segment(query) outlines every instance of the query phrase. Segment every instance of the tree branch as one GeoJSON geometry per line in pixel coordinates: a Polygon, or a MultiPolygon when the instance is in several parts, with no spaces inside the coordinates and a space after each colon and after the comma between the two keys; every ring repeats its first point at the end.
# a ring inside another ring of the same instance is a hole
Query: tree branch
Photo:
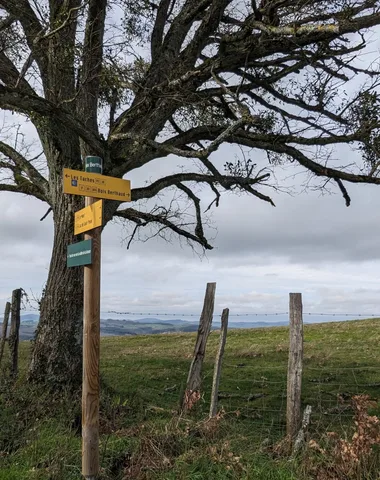
{"type": "Polygon", "coordinates": [[[337,184],[339,188],[342,193],[344,200],[345,198],[346,206],[349,207],[351,203],[351,200],[348,194],[347,190],[343,184],[343,182],[338,178],[334,178],[334,179],[337,184]]]}
{"type": "Polygon", "coordinates": [[[160,53],[161,52],[163,36],[169,8],[172,0],[161,0],[158,7],[154,27],[152,32],[151,41],[151,57],[154,62],[160,53]]]}
{"type": "Polygon", "coordinates": [[[255,83],[259,86],[263,88],[275,98],[289,105],[293,105],[305,110],[316,113],[321,114],[327,117],[336,122],[343,124],[347,124],[347,120],[342,117],[331,112],[319,104],[315,105],[308,104],[303,101],[281,93],[264,80],[258,79],[248,73],[237,70],[236,73],[240,75],[245,77],[255,83]]]}
{"type": "MultiPolygon", "coordinates": [[[[362,135],[360,130],[346,135],[315,136],[303,137],[298,135],[269,133],[258,133],[246,131],[242,129],[237,129],[233,134],[224,136],[224,141],[228,143],[240,143],[246,145],[249,140],[249,146],[254,147],[264,142],[279,143],[279,144],[290,143],[312,146],[322,146],[359,141],[362,135]]],[[[202,140],[213,140],[215,137],[220,138],[221,132],[225,131],[225,127],[214,125],[209,125],[193,128],[162,143],[156,143],[151,145],[165,153],[170,153],[189,158],[201,158],[207,155],[208,149],[194,151],[192,150],[180,150],[187,144],[202,140]]]]}
{"type": "Polygon", "coordinates": [[[0,51],[0,80],[5,84],[10,87],[18,88],[31,96],[36,94],[34,90],[21,74],[11,61],[5,54],[3,51],[0,51]]]}
{"type": "Polygon", "coordinates": [[[182,59],[185,60],[186,64],[190,66],[194,65],[204,47],[205,47],[210,36],[218,27],[224,11],[231,0],[219,0],[217,1],[212,1],[203,18],[199,26],[195,32],[191,40],[184,50],[181,55],[182,59]]]}
{"type": "Polygon", "coordinates": [[[9,184],[0,184],[0,191],[4,191],[16,193],[20,193],[29,196],[33,196],[38,199],[44,202],[48,202],[44,195],[41,195],[39,191],[35,186],[35,185],[25,179],[19,183],[15,185],[9,184]]]}
{"type": "Polygon", "coordinates": [[[252,178],[246,178],[238,176],[232,176],[219,174],[218,176],[198,173],[177,173],[160,179],[154,182],[150,186],[132,189],[131,194],[132,201],[136,201],[142,199],[152,198],[164,189],[172,186],[176,186],[180,183],[185,182],[190,182],[205,183],[209,185],[218,184],[227,190],[231,190],[234,187],[249,191],[251,186],[268,180],[270,174],[268,173],[252,178]]]}
{"type": "Polygon", "coordinates": [[[40,221],[46,220],[44,219],[47,218],[47,217],[52,211],[53,210],[52,207],[49,207],[45,214],[40,218],[40,221]]]}
{"type": "Polygon", "coordinates": [[[45,50],[38,43],[38,39],[42,36],[44,29],[30,5],[28,0],[8,0],[0,2],[0,6],[19,21],[24,31],[30,51],[33,53],[40,70],[42,76],[46,78],[47,59],[45,50]]]}
{"type": "Polygon", "coordinates": [[[0,141],[0,152],[12,161],[13,161],[16,167],[27,175],[30,181],[44,198],[45,198],[46,202],[49,194],[49,183],[28,160],[13,148],[5,143],[0,141]]]}
{"type": "Polygon", "coordinates": [[[203,242],[207,242],[206,238],[204,236],[202,217],[200,206],[200,199],[193,193],[191,189],[179,182],[176,186],[186,194],[193,202],[196,213],[196,220],[195,233],[197,237],[203,240],[203,242]]]}
{"type": "Polygon", "coordinates": [[[195,231],[194,234],[175,224],[171,221],[167,219],[165,215],[161,214],[155,214],[138,211],[132,208],[128,208],[121,210],[117,210],[113,216],[121,218],[134,222],[139,226],[146,226],[149,224],[155,223],[163,227],[172,231],[180,236],[201,245],[205,249],[211,250],[213,248],[202,235],[200,238],[195,231]]]}
{"type": "Polygon", "coordinates": [[[78,100],[78,110],[80,117],[86,126],[94,132],[98,133],[98,124],[97,119],[99,90],[101,77],[100,76],[102,66],[103,52],[103,44],[105,21],[107,5],[107,0],[89,0],[88,14],[86,23],[84,45],[82,59],[81,79],[78,100]]]}
{"type": "Polygon", "coordinates": [[[280,143],[272,144],[265,142],[256,144],[257,148],[260,148],[272,151],[278,153],[288,155],[317,176],[331,178],[335,180],[339,179],[345,181],[352,183],[362,183],[380,185],[380,177],[372,177],[368,175],[354,174],[341,170],[339,170],[322,165],[308,158],[303,152],[292,146],[280,143]]]}
{"type": "Polygon", "coordinates": [[[194,22],[200,13],[204,12],[213,2],[212,0],[199,0],[195,1],[191,0],[187,0],[183,6],[180,12],[173,21],[163,41],[163,50],[165,50],[167,60],[172,60],[179,54],[183,43],[194,22]]]}
{"type": "Polygon", "coordinates": [[[47,117],[67,128],[74,134],[78,135],[92,148],[94,153],[104,157],[105,149],[105,143],[100,139],[98,135],[87,129],[83,123],[74,117],[71,112],[65,110],[62,106],[58,106],[41,97],[34,95],[30,95],[8,87],[0,85],[0,108],[17,111],[29,115],[32,113],[38,114],[43,117],[47,117]]]}
{"type": "MultiPolygon", "coordinates": [[[[380,12],[376,12],[368,15],[363,15],[356,18],[342,19],[341,17],[337,23],[338,29],[325,30],[316,28],[310,32],[295,36],[294,34],[281,37],[281,42],[279,42],[278,35],[268,32],[265,41],[261,41],[261,34],[253,34],[248,31],[242,37],[241,32],[223,37],[222,42],[225,46],[222,52],[206,61],[202,65],[201,69],[207,71],[213,64],[215,72],[229,71],[238,68],[245,64],[246,68],[251,67],[251,62],[276,54],[298,51],[309,45],[315,45],[321,42],[331,42],[336,39],[340,38],[349,33],[354,33],[380,24],[380,12]]],[[[336,16],[332,13],[329,18],[336,16]]],[[[318,21],[317,15],[314,21],[318,21]]]]}

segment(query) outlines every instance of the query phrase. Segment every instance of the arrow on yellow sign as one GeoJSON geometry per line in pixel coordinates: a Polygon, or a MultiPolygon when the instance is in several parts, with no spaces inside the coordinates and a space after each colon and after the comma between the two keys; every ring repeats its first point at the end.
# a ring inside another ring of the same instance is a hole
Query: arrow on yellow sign
{"type": "Polygon", "coordinates": [[[100,198],[114,200],[122,202],[126,202],[131,201],[131,194],[130,181],[98,174],[63,168],[63,189],[64,193],[84,196],[96,198],[100,198]]]}
{"type": "Polygon", "coordinates": [[[100,200],[76,212],[75,211],[75,215],[74,234],[77,235],[98,227],[102,226],[103,222],[103,202],[104,201],[100,200]]]}

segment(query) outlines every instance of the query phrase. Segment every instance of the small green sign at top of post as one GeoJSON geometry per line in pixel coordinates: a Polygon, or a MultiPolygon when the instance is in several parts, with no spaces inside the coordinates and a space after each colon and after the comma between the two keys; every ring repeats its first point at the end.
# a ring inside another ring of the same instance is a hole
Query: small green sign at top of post
{"type": "Polygon", "coordinates": [[[87,156],[85,159],[85,170],[86,172],[102,174],[103,170],[103,165],[102,158],[95,156],[87,156]]]}

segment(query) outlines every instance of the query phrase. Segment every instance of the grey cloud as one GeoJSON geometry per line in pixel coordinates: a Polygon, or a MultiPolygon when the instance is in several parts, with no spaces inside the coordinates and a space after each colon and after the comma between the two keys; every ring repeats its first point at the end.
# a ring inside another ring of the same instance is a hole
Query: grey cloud
{"type": "MultiPolygon", "coordinates": [[[[135,243],[129,251],[121,242],[122,231],[118,225],[108,225],[104,232],[102,243],[102,304],[105,309],[134,309],[139,312],[146,308],[174,312],[179,309],[189,312],[201,312],[206,281],[217,281],[216,314],[227,305],[237,313],[247,309],[268,312],[287,310],[288,291],[303,291],[307,308],[325,308],[334,311],[351,309],[371,311],[375,309],[379,296],[377,291],[366,287],[376,284],[380,253],[378,242],[380,227],[378,219],[378,206],[380,202],[380,187],[347,185],[352,198],[352,207],[346,208],[340,195],[319,197],[317,193],[304,194],[291,197],[285,194],[273,194],[278,207],[274,208],[254,197],[223,195],[220,207],[214,211],[214,223],[219,232],[213,243],[216,248],[201,259],[185,245],[182,249],[174,237],[172,245],[156,239],[143,243],[135,243]],[[365,261],[375,262],[370,277],[366,276],[365,261]],[[354,292],[353,288],[360,282],[367,290],[354,292]]],[[[11,289],[18,286],[40,291],[47,277],[53,233],[51,218],[39,222],[46,209],[42,203],[31,199],[1,193],[0,198],[0,266],[2,273],[0,281],[0,299],[7,299],[11,289]]],[[[156,161],[149,175],[154,179],[169,167],[156,161]]],[[[143,185],[148,172],[133,172],[135,183],[143,185]]],[[[182,162],[172,158],[169,170],[182,162]]],[[[205,190],[202,194],[206,204],[211,198],[205,190]]],[[[222,154],[218,163],[225,163],[222,154]]]]}
{"type": "Polygon", "coordinates": [[[372,315],[380,315],[380,304],[379,300],[380,296],[380,289],[356,288],[347,289],[343,288],[322,288],[317,290],[319,301],[315,302],[311,307],[311,311],[317,311],[322,307],[329,312],[341,312],[344,305],[344,313],[356,313],[372,315]]]}
{"type": "Polygon", "coordinates": [[[243,293],[236,295],[217,295],[216,302],[217,307],[220,309],[224,306],[230,308],[232,313],[233,312],[251,311],[256,313],[265,312],[263,313],[274,312],[278,312],[286,310],[285,306],[287,300],[286,296],[279,293],[271,293],[249,292],[247,293],[243,293]]]}
{"type": "Polygon", "coordinates": [[[286,257],[290,261],[311,264],[323,262],[351,261],[356,262],[380,258],[380,251],[377,240],[380,233],[380,225],[378,221],[378,206],[380,202],[380,187],[351,186],[352,206],[347,208],[338,195],[318,197],[315,193],[294,197],[285,196],[279,200],[276,208],[266,208],[255,199],[249,198],[229,199],[229,204],[220,209],[215,216],[220,231],[216,241],[219,255],[233,258],[254,254],[263,258],[286,257]]]}
{"type": "Polygon", "coordinates": [[[0,242],[4,245],[9,244],[13,245],[20,244],[28,244],[47,245],[51,247],[53,226],[51,215],[42,222],[39,219],[46,213],[48,206],[42,202],[31,197],[19,196],[15,194],[7,193],[2,192],[0,196],[0,219],[1,223],[0,242]]]}

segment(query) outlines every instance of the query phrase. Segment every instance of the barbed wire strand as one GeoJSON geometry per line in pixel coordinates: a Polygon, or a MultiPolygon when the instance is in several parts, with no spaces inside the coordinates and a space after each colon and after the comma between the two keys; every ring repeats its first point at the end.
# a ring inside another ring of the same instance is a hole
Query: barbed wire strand
{"type": "MultiPolygon", "coordinates": [[[[179,313],[157,312],[132,312],[128,311],[124,312],[113,311],[109,311],[105,313],[112,314],[122,315],[153,316],[169,316],[192,317],[199,317],[201,314],[189,313],[179,313]]],[[[380,313],[376,314],[358,313],[329,313],[307,312],[303,312],[303,316],[328,316],[335,317],[339,316],[354,317],[367,317],[365,318],[374,317],[380,317],[380,313]]],[[[257,316],[282,316],[289,315],[289,312],[260,313],[230,313],[229,316],[232,317],[257,316]]],[[[221,317],[217,314],[214,314],[213,317],[221,317]]]]}
{"type": "MultiPolygon", "coordinates": [[[[101,314],[130,315],[128,316],[144,316],[167,317],[188,317],[199,318],[200,314],[196,313],[162,312],[146,312],[118,311],[110,310],[106,312],[101,312],[101,314]]],[[[311,312],[303,312],[303,316],[317,316],[340,317],[367,318],[380,318],[380,313],[345,313],[311,312]]],[[[231,313],[230,311],[229,317],[260,317],[283,316],[289,316],[289,312],[285,311],[281,312],[260,313],[256,312],[238,313],[231,313]]],[[[24,311],[29,310],[25,304],[20,309],[24,311]]],[[[219,318],[221,314],[214,314],[212,318],[219,318]]],[[[0,319],[4,315],[0,313],[0,319]]],[[[35,308],[34,311],[39,310],[35,308]]]]}

